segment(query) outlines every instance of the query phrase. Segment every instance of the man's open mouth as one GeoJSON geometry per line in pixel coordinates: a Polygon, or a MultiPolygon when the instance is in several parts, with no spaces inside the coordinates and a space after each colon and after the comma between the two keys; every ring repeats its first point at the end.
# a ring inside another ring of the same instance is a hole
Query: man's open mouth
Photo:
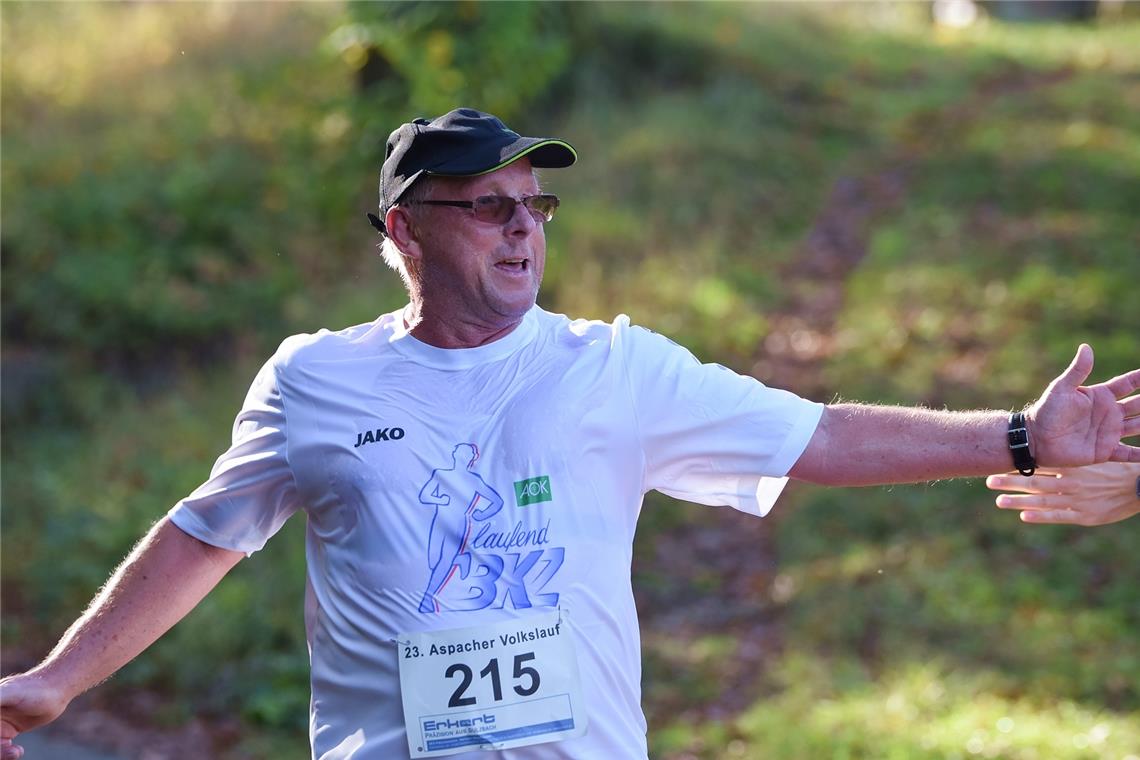
{"type": "Polygon", "coordinates": [[[496,264],[496,268],[504,269],[513,272],[519,273],[527,271],[529,266],[529,261],[523,257],[516,259],[506,259],[501,261],[496,264]]]}

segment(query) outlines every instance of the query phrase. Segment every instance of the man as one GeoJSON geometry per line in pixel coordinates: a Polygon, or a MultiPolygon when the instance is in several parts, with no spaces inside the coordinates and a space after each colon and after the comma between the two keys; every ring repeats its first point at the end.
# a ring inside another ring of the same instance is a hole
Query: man
{"type": "Polygon", "coordinates": [[[158,522],[40,667],[5,682],[2,758],[18,757],[11,738],[58,715],[73,697],[110,675],[188,612],[243,555],[257,551],[295,510],[307,513],[307,622],[312,668],[311,742],[314,757],[367,759],[441,755],[487,747],[503,758],[645,758],[647,753],[640,695],[639,635],[630,582],[631,543],[643,495],[652,488],[688,500],[766,515],[788,477],[829,485],[861,485],[980,475],[1017,468],[1140,460],[1140,450],[1120,442],[1140,429],[1140,370],[1086,388],[1093,357],[1087,345],[1024,415],[817,404],[693,358],[685,349],[620,317],[608,325],[548,313],[534,305],[547,255],[543,230],[559,200],[540,191],[533,169],[569,167],[577,156],[563,140],[520,137],[490,115],[462,108],[438,118],[407,123],[392,133],[381,173],[380,216],[371,221],[385,236],[385,254],[408,284],[409,305],[363,326],[289,338],[257,376],[235,424],[233,447],[217,461],[209,480],[158,522]],[[473,481],[429,489],[450,455],[457,476],[475,466],[472,442],[479,444],[478,479],[505,502],[443,525],[416,502],[474,497],[473,481]],[[448,545],[456,552],[445,573],[439,564],[448,545]],[[432,565],[431,548],[439,540],[441,558],[432,565]]]}

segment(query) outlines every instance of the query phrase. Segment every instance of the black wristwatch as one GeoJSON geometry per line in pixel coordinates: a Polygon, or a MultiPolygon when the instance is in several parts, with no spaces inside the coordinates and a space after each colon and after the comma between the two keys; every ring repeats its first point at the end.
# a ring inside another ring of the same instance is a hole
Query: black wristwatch
{"type": "Polygon", "coordinates": [[[1012,456],[1014,465],[1020,474],[1027,477],[1033,475],[1037,466],[1034,458],[1031,454],[1025,416],[1023,412],[1014,412],[1009,416],[1008,433],[1008,443],[1012,456]]]}

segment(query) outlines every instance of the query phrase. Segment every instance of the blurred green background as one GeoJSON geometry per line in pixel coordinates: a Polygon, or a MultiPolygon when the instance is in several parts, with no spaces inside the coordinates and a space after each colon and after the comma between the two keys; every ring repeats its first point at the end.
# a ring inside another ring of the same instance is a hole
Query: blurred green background
{"type": "MultiPolygon", "coordinates": [[[[400,122],[467,104],[496,112],[522,133],[564,136],[580,150],[578,166],[543,177],[564,207],[548,231],[551,253],[540,301],[549,310],[606,319],[621,311],[691,347],[697,355],[814,397],[1009,409],[1028,403],[1067,363],[1080,340],[1095,345],[1098,381],[1137,365],[1140,349],[1140,13],[1125,4],[1082,24],[1009,24],[985,17],[966,29],[932,25],[927,4],[208,4],[2,3],[2,19],[2,641],[5,673],[43,656],[143,530],[209,473],[255,370],[286,334],[364,322],[403,303],[399,279],[384,268],[363,213],[373,209],[384,138],[400,122]]],[[[641,520],[634,573],[643,624],[645,701],[654,758],[1138,758],[1140,750],[1140,523],[1099,529],[1023,526],[976,481],[854,491],[792,487],[768,520],[649,497],[641,520]]],[[[266,550],[240,566],[183,624],[91,697],[94,707],[129,713],[130,724],[173,731],[194,718],[208,725],[217,758],[307,757],[307,662],[302,621],[303,525],[294,519],[266,550]]]]}

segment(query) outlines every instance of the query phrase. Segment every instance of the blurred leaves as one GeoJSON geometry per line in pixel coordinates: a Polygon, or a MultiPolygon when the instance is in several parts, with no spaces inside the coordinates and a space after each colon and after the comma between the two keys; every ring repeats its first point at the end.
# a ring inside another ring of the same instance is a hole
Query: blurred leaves
{"type": "Polygon", "coordinates": [[[207,6],[196,24],[191,8],[163,9],[150,5],[96,7],[66,5],[5,8],[4,55],[16,65],[4,67],[4,249],[3,316],[6,339],[137,358],[179,346],[201,347],[240,330],[277,325],[282,297],[299,287],[305,265],[296,244],[314,239],[323,223],[310,196],[321,189],[318,183],[291,181],[291,175],[311,176],[316,148],[308,123],[330,103],[308,98],[303,106],[291,96],[301,71],[321,70],[304,19],[277,11],[251,15],[222,5],[207,6]],[[75,32],[63,48],[54,42],[61,26],[75,32]]]}
{"type": "MultiPolygon", "coordinates": [[[[583,157],[572,172],[544,172],[542,183],[563,197],[540,301],[549,309],[607,319],[620,310],[691,347],[702,358],[749,371],[790,302],[793,275],[823,292],[828,270],[804,270],[820,216],[841,187],[876,187],[853,179],[897,172],[906,197],[896,206],[860,211],[858,234],[830,240],[850,261],[819,360],[825,386],[852,399],[995,407],[1025,404],[1086,339],[1096,347],[1098,380],[1135,365],[1140,353],[1139,277],[1140,29],[1135,22],[931,31],[916,4],[440,3],[327,4],[2,4],[2,212],[4,643],[37,657],[79,610],[143,529],[206,475],[253,371],[284,333],[362,322],[403,302],[399,282],[378,263],[363,213],[373,208],[384,138],[400,122],[467,104],[497,113],[522,132],[566,136],[583,157]]],[[[692,645],[647,609],[645,699],[655,757],[1092,757],[1137,744],[1136,530],[1027,529],[988,508],[990,496],[971,485],[791,494],[775,524],[779,572],[747,574],[747,597],[735,598],[683,548],[696,522],[748,537],[723,515],[649,499],[640,522],[638,557],[636,585],[695,618],[721,606],[781,615],[785,648],[768,652],[760,675],[739,666],[761,644],[708,628],[692,645]],[[726,689],[755,704],[724,706],[726,689]]],[[[304,733],[303,525],[296,521],[116,682],[184,695],[207,713],[243,715],[251,756],[286,756],[304,733]]]]}
{"type": "Polygon", "coordinates": [[[328,38],[328,43],[356,73],[363,89],[376,88],[374,94],[419,116],[433,116],[466,104],[495,114],[510,123],[538,98],[547,93],[552,81],[562,73],[571,60],[572,40],[568,33],[579,8],[575,4],[534,2],[486,3],[463,0],[457,3],[405,2],[396,4],[354,3],[347,5],[351,22],[337,28],[328,38]]]}

